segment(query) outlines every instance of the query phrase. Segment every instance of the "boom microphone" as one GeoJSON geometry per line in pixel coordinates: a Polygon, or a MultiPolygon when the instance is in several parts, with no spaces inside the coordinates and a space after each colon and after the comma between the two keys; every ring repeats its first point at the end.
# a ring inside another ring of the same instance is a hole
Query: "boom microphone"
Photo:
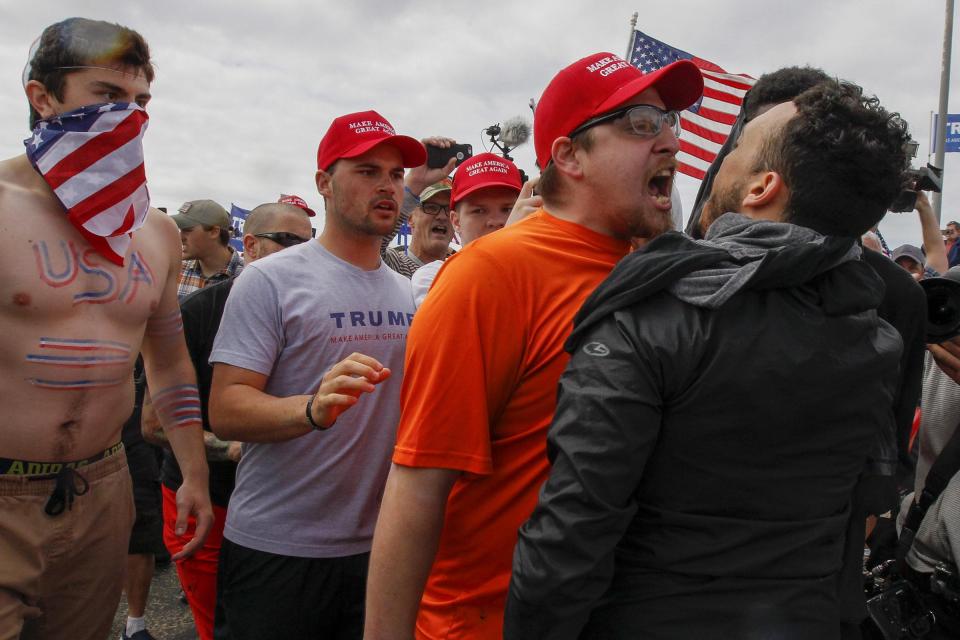
{"type": "Polygon", "coordinates": [[[520,116],[508,119],[504,122],[501,128],[499,139],[503,144],[511,149],[518,147],[528,141],[531,133],[531,126],[529,122],[520,116]]]}

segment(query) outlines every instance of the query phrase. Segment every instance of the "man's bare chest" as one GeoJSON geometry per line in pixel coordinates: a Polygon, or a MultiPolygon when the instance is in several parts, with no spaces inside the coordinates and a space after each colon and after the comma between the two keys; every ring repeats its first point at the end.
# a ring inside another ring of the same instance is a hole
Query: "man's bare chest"
{"type": "Polygon", "coordinates": [[[0,252],[0,271],[5,275],[0,281],[0,313],[38,318],[66,319],[79,315],[89,318],[103,315],[115,322],[137,324],[146,320],[158,304],[169,265],[159,247],[151,246],[148,228],[141,229],[135,235],[122,266],[111,262],[94,250],[61,213],[44,208],[13,217],[9,210],[0,211],[0,234],[6,249],[0,252]]]}

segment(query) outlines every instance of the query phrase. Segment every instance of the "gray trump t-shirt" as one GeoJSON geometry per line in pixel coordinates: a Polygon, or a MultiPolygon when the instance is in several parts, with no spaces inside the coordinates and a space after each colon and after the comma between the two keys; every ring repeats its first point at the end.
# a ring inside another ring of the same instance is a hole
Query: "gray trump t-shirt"
{"type": "Polygon", "coordinates": [[[266,552],[297,557],[339,557],[369,551],[396,434],[406,337],[415,310],[409,281],[382,264],[375,271],[364,271],[332,255],[315,240],[279,252],[249,265],[235,281],[210,358],[210,363],[224,363],[267,375],[265,393],[279,397],[315,393],[326,371],[355,351],[374,357],[393,372],[391,377],[341,415],[331,429],[279,443],[245,443],[228,511],[224,535],[235,544],[266,552]]]}

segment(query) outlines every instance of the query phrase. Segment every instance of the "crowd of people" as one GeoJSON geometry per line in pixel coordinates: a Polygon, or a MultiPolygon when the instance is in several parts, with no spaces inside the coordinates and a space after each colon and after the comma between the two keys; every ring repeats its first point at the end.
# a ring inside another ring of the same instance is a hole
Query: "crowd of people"
{"type": "Polygon", "coordinates": [[[242,229],[242,253],[231,247],[231,216],[212,199],[193,199],[171,216],[149,206],[141,143],[154,73],[148,45],[136,30],[74,17],[47,27],[31,49],[23,79],[33,127],[24,155],[0,162],[0,223],[9,236],[1,307],[8,329],[0,340],[6,420],[0,434],[0,638],[106,638],[123,590],[129,603],[121,640],[147,640],[146,597],[160,540],[173,560],[200,639],[332,638],[349,639],[871,638],[882,626],[864,591],[864,571],[888,560],[923,605],[931,637],[956,637],[960,594],[960,474],[948,464],[960,446],[960,339],[926,345],[927,302],[918,281],[943,276],[960,282],[957,222],[942,233],[924,193],[916,196],[924,246],[888,249],[877,231],[909,168],[907,124],[856,85],[810,67],[787,67],[760,77],[701,187],[684,233],[675,229],[673,193],[682,111],[701,99],[704,77],[690,60],[645,73],[610,52],[590,54],[555,72],[536,105],[533,136],[539,177],[525,182],[511,159],[488,153],[429,167],[426,146],[448,149],[456,140],[402,136],[377,110],[335,116],[318,145],[316,179],[325,221],[316,238],[306,201],[288,194],[252,209],[242,229]],[[403,224],[412,229],[409,246],[390,246],[403,224]],[[159,468],[149,442],[163,450],[159,468]]]}

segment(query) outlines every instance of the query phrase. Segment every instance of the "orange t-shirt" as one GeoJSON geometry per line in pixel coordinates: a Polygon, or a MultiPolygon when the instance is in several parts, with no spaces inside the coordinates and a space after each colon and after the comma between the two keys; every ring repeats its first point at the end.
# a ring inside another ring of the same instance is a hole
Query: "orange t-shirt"
{"type": "Polygon", "coordinates": [[[541,210],[519,223],[479,239],[446,261],[409,331],[401,396],[402,412],[393,461],[404,466],[457,469],[464,472],[449,495],[439,549],[426,586],[417,621],[417,638],[501,639],[503,615],[518,528],[531,515],[549,468],[546,453],[546,433],[555,409],[558,380],[569,359],[562,347],[572,328],[572,319],[585,299],[629,250],[628,244],[552,216],[541,210]]]}

